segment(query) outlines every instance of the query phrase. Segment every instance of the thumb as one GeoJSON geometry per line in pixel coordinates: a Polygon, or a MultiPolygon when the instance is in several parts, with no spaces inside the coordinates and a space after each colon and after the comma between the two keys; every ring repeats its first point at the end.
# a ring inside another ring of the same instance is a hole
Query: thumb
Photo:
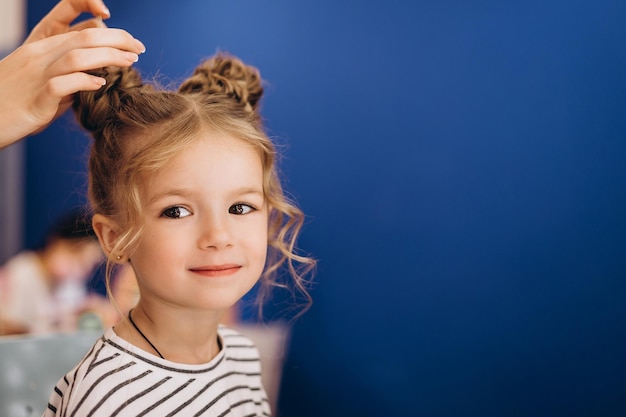
{"type": "Polygon", "coordinates": [[[84,29],[91,28],[107,28],[107,25],[103,22],[101,18],[97,17],[80,22],[70,27],[70,31],[80,31],[84,29]]]}

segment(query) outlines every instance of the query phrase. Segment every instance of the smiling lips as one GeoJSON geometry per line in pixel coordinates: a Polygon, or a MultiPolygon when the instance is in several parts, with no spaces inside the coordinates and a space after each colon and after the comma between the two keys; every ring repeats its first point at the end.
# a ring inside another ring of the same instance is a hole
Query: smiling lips
{"type": "Polygon", "coordinates": [[[226,264],[222,265],[217,265],[205,266],[189,269],[194,273],[208,277],[219,277],[231,275],[237,272],[241,267],[240,265],[230,264],[226,264]]]}

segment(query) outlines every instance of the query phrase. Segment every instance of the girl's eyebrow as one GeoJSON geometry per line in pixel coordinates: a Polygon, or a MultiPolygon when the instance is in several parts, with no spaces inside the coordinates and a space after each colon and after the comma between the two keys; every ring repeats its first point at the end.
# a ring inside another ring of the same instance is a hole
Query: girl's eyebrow
{"type": "Polygon", "coordinates": [[[181,188],[182,189],[172,189],[161,192],[156,193],[150,197],[148,203],[150,204],[167,197],[186,197],[194,193],[189,190],[185,189],[181,188]]]}
{"type": "Polygon", "coordinates": [[[253,187],[242,187],[242,188],[234,192],[233,194],[240,195],[259,194],[257,195],[264,196],[264,192],[260,189],[253,187]]]}
{"type": "MultiPolygon", "coordinates": [[[[149,200],[149,205],[161,199],[168,197],[188,197],[197,193],[193,190],[182,188],[168,190],[154,194],[149,200]]],[[[242,187],[229,193],[233,196],[237,196],[256,195],[262,198],[266,195],[264,193],[261,189],[254,187],[242,187]]]]}

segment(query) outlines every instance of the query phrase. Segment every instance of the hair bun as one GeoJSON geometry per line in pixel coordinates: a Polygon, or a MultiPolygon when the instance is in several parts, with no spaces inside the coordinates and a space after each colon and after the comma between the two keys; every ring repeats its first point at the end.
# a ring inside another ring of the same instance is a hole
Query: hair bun
{"type": "Polygon", "coordinates": [[[74,95],[73,106],[76,116],[84,128],[94,133],[100,131],[110,123],[114,121],[123,110],[126,101],[129,96],[129,90],[139,88],[143,86],[140,74],[132,68],[124,68],[111,66],[89,71],[90,74],[102,77],[106,80],[106,84],[100,89],[93,91],[80,91],[74,95]]]}
{"type": "Polygon", "coordinates": [[[254,111],[263,93],[259,71],[254,67],[246,65],[239,59],[224,53],[218,53],[217,55],[205,61],[196,68],[192,76],[187,79],[179,88],[179,92],[185,94],[223,94],[233,98],[242,105],[248,111],[254,111]]]}

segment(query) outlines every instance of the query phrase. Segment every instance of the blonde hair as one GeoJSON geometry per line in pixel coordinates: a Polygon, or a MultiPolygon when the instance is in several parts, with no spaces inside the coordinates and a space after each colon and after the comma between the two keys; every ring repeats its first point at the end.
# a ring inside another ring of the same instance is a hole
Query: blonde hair
{"type": "Polygon", "coordinates": [[[226,133],[250,144],[259,152],[263,167],[263,189],[269,209],[268,244],[268,257],[259,292],[259,309],[273,286],[288,286],[305,297],[307,306],[311,303],[305,276],[315,267],[315,260],[297,253],[296,241],[304,220],[303,212],[284,194],[277,170],[275,146],[265,132],[258,108],[264,90],[258,70],[227,54],[220,53],[198,65],[191,77],[183,82],[177,91],[171,91],[143,82],[139,73],[133,68],[106,67],[92,72],[108,80],[101,90],[81,92],[75,95],[73,105],[76,116],[82,126],[89,131],[94,140],[89,159],[89,199],[94,213],[104,215],[125,226],[110,253],[107,263],[106,285],[111,297],[110,279],[116,255],[132,256],[142,236],[142,203],[140,189],[143,179],[166,166],[170,160],[196,140],[204,130],[226,133]],[[277,272],[285,267],[292,279],[293,286],[281,283],[276,278],[277,272]]]}

